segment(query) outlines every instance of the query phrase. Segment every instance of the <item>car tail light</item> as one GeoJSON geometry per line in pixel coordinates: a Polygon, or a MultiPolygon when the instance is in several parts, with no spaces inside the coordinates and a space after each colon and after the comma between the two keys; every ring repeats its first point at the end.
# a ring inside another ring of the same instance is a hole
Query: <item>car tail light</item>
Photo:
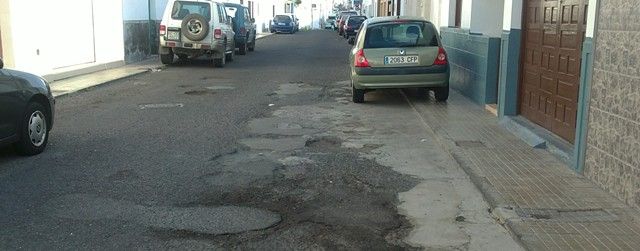
{"type": "Polygon", "coordinates": [[[245,34],[246,32],[246,28],[242,27],[241,29],[240,27],[240,32],[241,34],[245,34]]]}
{"type": "Polygon", "coordinates": [[[159,30],[159,35],[165,35],[166,33],[166,26],[164,25],[160,25],[159,30]]]}
{"type": "Polygon", "coordinates": [[[439,47],[438,55],[437,56],[434,62],[434,65],[446,65],[448,64],[446,52],[443,47],[439,47]]]}
{"type": "Polygon", "coordinates": [[[214,29],[214,38],[217,39],[221,39],[222,37],[222,30],[218,28],[216,29],[214,29]]]}
{"type": "Polygon", "coordinates": [[[370,67],[370,65],[368,61],[365,56],[364,51],[365,50],[361,49],[356,52],[354,60],[354,66],[363,68],[364,67],[370,67]]]}

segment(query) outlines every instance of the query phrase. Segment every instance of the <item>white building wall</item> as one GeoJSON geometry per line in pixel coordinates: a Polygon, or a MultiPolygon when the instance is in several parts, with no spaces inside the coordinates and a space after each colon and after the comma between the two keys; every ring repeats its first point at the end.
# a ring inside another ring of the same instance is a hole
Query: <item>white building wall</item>
{"type": "MultiPolygon", "coordinates": [[[[466,20],[465,15],[466,13],[463,8],[463,27],[469,27],[471,33],[480,33],[492,37],[500,37],[502,32],[503,25],[504,5],[504,0],[476,0],[472,2],[471,11],[471,18],[466,20]]],[[[467,9],[466,0],[463,2],[463,6],[467,9]]]]}
{"type": "Polygon", "coordinates": [[[29,72],[40,75],[56,74],[124,60],[122,9],[121,1],[79,0],[34,0],[30,1],[18,0],[7,0],[9,5],[8,16],[8,24],[2,24],[13,28],[5,34],[3,28],[3,39],[11,45],[11,68],[29,72]],[[19,27],[33,27],[38,29],[15,29],[19,27]],[[82,21],[85,25],[78,26],[78,20],[82,21]],[[65,18],[60,18],[60,13],[65,13],[65,18]]]}
{"type": "Polygon", "coordinates": [[[593,38],[595,33],[595,28],[597,20],[598,0],[589,0],[588,5],[589,3],[589,6],[587,16],[586,37],[588,37],[593,38]]]}
{"type": "Polygon", "coordinates": [[[523,8],[523,0],[504,0],[503,19],[503,30],[508,31],[512,29],[521,29],[523,8]]]}

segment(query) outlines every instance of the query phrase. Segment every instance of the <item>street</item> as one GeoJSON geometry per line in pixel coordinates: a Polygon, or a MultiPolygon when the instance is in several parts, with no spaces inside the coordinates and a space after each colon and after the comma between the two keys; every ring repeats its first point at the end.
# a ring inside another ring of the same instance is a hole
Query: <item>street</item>
{"type": "Polygon", "coordinates": [[[427,249],[516,250],[521,248],[504,227],[494,220],[482,195],[435,136],[427,121],[421,118],[414,104],[419,103],[422,108],[447,106],[412,90],[367,93],[366,104],[352,104],[348,63],[349,45],[332,31],[308,31],[295,34],[276,34],[258,41],[257,50],[246,56],[236,56],[234,62],[220,69],[207,60],[181,61],[160,71],[151,72],[66,96],[57,100],[56,119],[47,150],[42,154],[27,158],[16,155],[11,148],[0,149],[0,230],[0,249],[182,249],[234,249],[283,250],[317,249],[400,250],[427,249]]]}

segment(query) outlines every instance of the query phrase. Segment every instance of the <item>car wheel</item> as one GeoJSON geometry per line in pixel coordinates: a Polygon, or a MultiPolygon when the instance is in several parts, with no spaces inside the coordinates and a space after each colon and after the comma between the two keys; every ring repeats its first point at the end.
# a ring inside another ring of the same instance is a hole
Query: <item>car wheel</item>
{"type": "Polygon", "coordinates": [[[231,51],[231,53],[228,53],[224,56],[226,57],[226,61],[230,62],[234,61],[234,57],[235,55],[234,51],[231,51]]]}
{"type": "Polygon", "coordinates": [[[442,87],[434,88],[434,92],[436,100],[439,102],[444,102],[448,100],[449,96],[449,86],[445,86],[447,87],[442,87]]]}
{"type": "Polygon", "coordinates": [[[247,51],[248,44],[246,42],[241,44],[238,50],[238,54],[241,55],[246,55],[247,51]]]}
{"type": "Polygon", "coordinates": [[[174,55],[172,51],[170,49],[168,54],[160,54],[161,63],[167,65],[172,64],[174,60],[174,55]]]}
{"type": "Polygon", "coordinates": [[[220,58],[213,58],[214,66],[218,68],[223,68],[225,66],[226,62],[226,55],[222,55],[222,57],[220,58]]]}
{"type": "Polygon", "coordinates": [[[29,156],[38,154],[44,151],[48,142],[49,130],[47,119],[48,114],[47,111],[43,105],[37,102],[33,102],[28,105],[27,110],[23,117],[23,119],[20,124],[20,140],[14,144],[14,147],[19,154],[29,156]]]}
{"type": "Polygon", "coordinates": [[[362,103],[364,102],[364,98],[365,92],[364,90],[357,89],[352,85],[352,101],[355,103],[362,103]]]}
{"type": "Polygon", "coordinates": [[[251,51],[255,51],[256,42],[256,38],[254,34],[254,39],[250,45],[249,45],[248,49],[251,53],[251,51]]]}

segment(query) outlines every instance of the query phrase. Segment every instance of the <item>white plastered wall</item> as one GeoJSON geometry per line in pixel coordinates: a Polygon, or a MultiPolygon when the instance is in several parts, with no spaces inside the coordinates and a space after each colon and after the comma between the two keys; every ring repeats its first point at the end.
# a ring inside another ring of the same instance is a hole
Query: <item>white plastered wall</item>
{"type": "Polygon", "coordinates": [[[4,0],[9,2],[9,18],[7,31],[11,46],[12,68],[29,72],[40,75],[54,74],[77,70],[103,64],[123,61],[124,55],[122,11],[122,1],[80,0],[34,0],[30,1],[18,0],[4,0]],[[69,20],[74,20],[74,11],[83,11],[83,13],[75,13],[86,22],[92,22],[81,29],[74,29],[75,25],[69,20]],[[37,29],[17,29],[18,25],[22,27],[40,27],[37,29]],[[76,60],[67,60],[61,63],[60,57],[74,58],[76,60]],[[59,18],[60,12],[70,16],[63,18],[59,18]],[[79,7],[83,10],[75,10],[75,6],[79,7]],[[53,20],[59,24],[52,25],[53,20]],[[87,20],[87,16],[93,17],[87,20]]]}

